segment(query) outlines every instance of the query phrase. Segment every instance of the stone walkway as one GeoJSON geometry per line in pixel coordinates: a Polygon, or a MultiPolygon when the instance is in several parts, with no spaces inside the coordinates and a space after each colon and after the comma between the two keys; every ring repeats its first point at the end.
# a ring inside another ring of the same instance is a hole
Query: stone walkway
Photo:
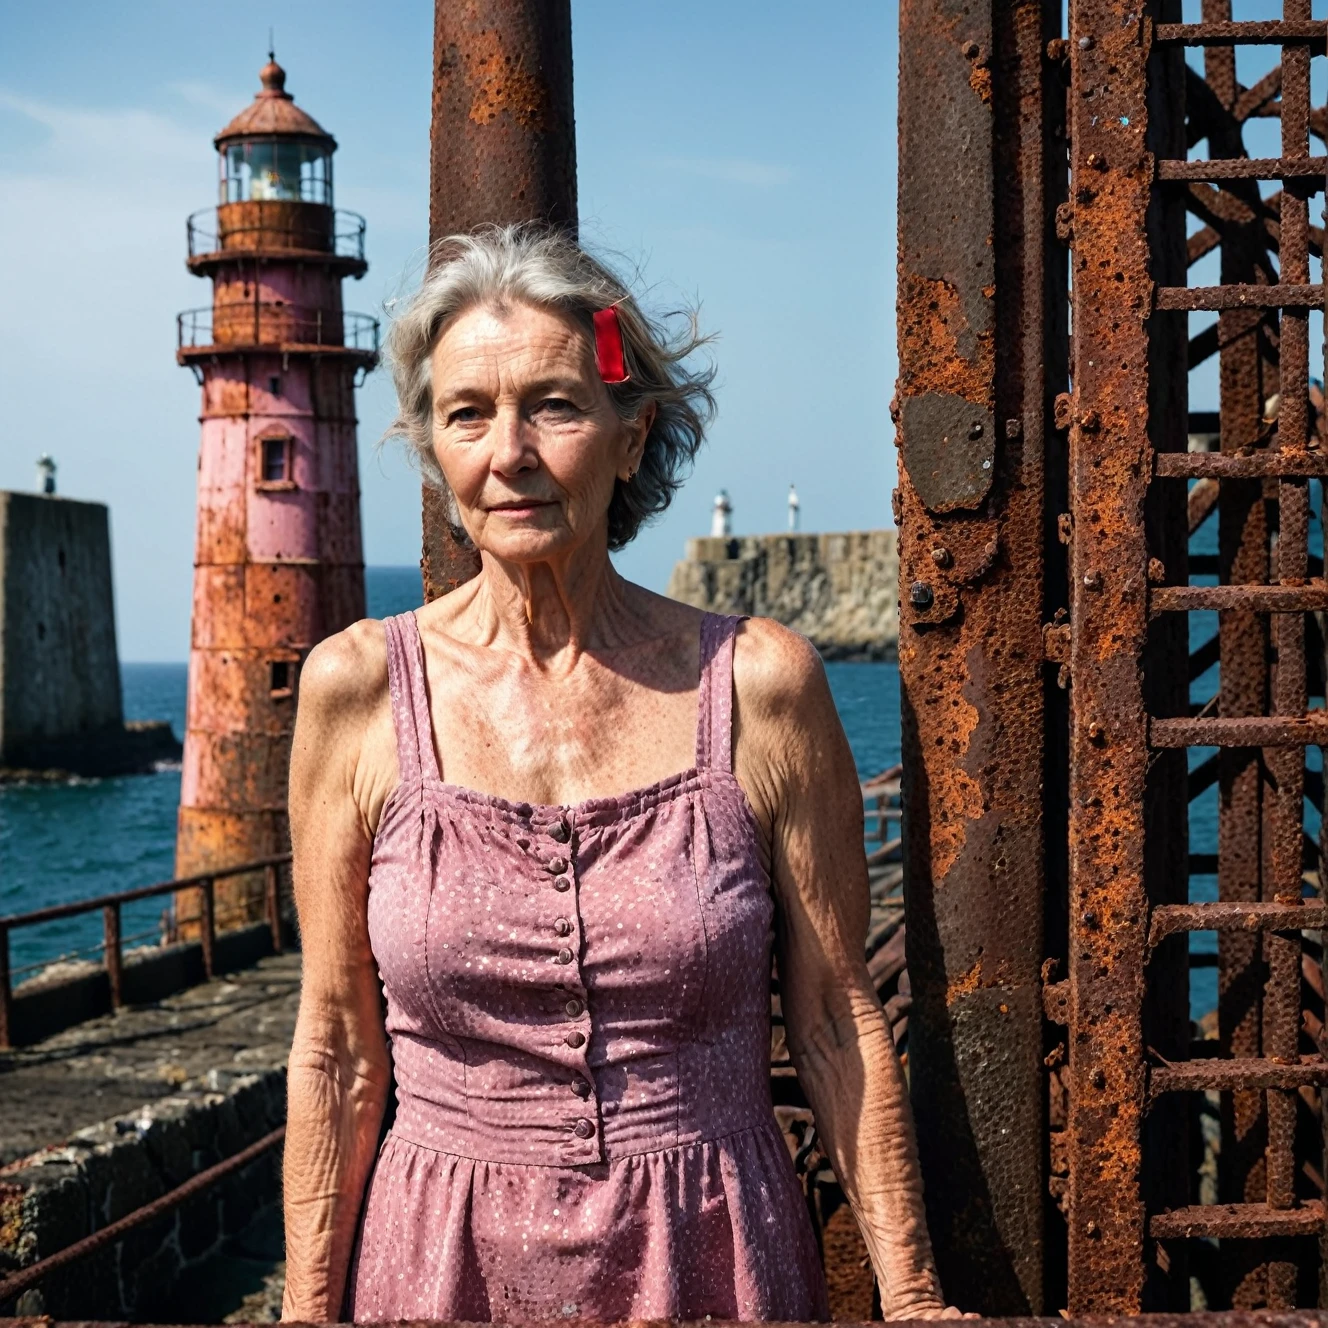
{"type": "Polygon", "coordinates": [[[298,1004],[300,956],[296,953],[270,957],[247,969],[231,973],[150,1006],[132,1008],[78,1025],[33,1046],[0,1052],[0,1169],[42,1148],[62,1143],[74,1132],[190,1086],[222,1089],[229,1075],[285,1067],[298,1004]]]}

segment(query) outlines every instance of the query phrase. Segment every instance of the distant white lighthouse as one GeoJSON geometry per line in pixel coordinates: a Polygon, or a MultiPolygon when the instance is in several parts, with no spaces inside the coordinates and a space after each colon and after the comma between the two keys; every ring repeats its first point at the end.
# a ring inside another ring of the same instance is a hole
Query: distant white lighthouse
{"type": "Polygon", "coordinates": [[[732,515],[733,507],[726,490],[721,489],[713,501],[711,536],[715,538],[726,538],[732,535],[732,515]]]}
{"type": "Polygon", "coordinates": [[[787,500],[788,508],[788,531],[793,532],[798,531],[800,526],[800,502],[795,487],[791,482],[787,500]]]}

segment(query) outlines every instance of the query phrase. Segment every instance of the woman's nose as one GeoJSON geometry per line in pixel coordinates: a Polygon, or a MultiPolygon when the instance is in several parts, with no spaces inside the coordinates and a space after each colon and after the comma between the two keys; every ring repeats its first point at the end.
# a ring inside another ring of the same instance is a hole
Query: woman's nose
{"type": "Polygon", "coordinates": [[[497,471],[508,474],[533,468],[538,464],[538,458],[533,446],[532,431],[519,410],[512,408],[500,408],[495,415],[493,426],[492,466],[497,471]]]}

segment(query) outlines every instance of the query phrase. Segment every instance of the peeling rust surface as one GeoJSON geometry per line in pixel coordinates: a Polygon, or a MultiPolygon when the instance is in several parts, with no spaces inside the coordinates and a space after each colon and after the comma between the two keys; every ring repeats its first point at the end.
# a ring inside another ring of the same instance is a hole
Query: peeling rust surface
{"type": "Polygon", "coordinates": [[[965,1309],[1016,1315],[1042,1306],[1045,1204],[1041,984],[1043,883],[1041,787],[1043,706],[1044,447],[1057,354],[1048,352],[1050,310],[1065,279],[1047,274],[1043,220],[1051,134],[1044,127],[1043,49],[1057,22],[1051,4],[908,0],[901,6],[899,347],[901,622],[908,965],[914,1001],[910,1025],[910,1069],[932,1236],[946,1293],[965,1309]]]}

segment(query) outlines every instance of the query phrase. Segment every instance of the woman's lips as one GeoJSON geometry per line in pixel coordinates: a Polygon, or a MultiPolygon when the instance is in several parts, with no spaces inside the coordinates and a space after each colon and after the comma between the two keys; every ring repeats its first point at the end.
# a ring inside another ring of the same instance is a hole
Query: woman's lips
{"type": "Polygon", "coordinates": [[[524,517],[529,517],[553,505],[551,502],[533,501],[519,503],[495,505],[489,509],[491,513],[499,513],[507,517],[518,519],[524,517]]]}

